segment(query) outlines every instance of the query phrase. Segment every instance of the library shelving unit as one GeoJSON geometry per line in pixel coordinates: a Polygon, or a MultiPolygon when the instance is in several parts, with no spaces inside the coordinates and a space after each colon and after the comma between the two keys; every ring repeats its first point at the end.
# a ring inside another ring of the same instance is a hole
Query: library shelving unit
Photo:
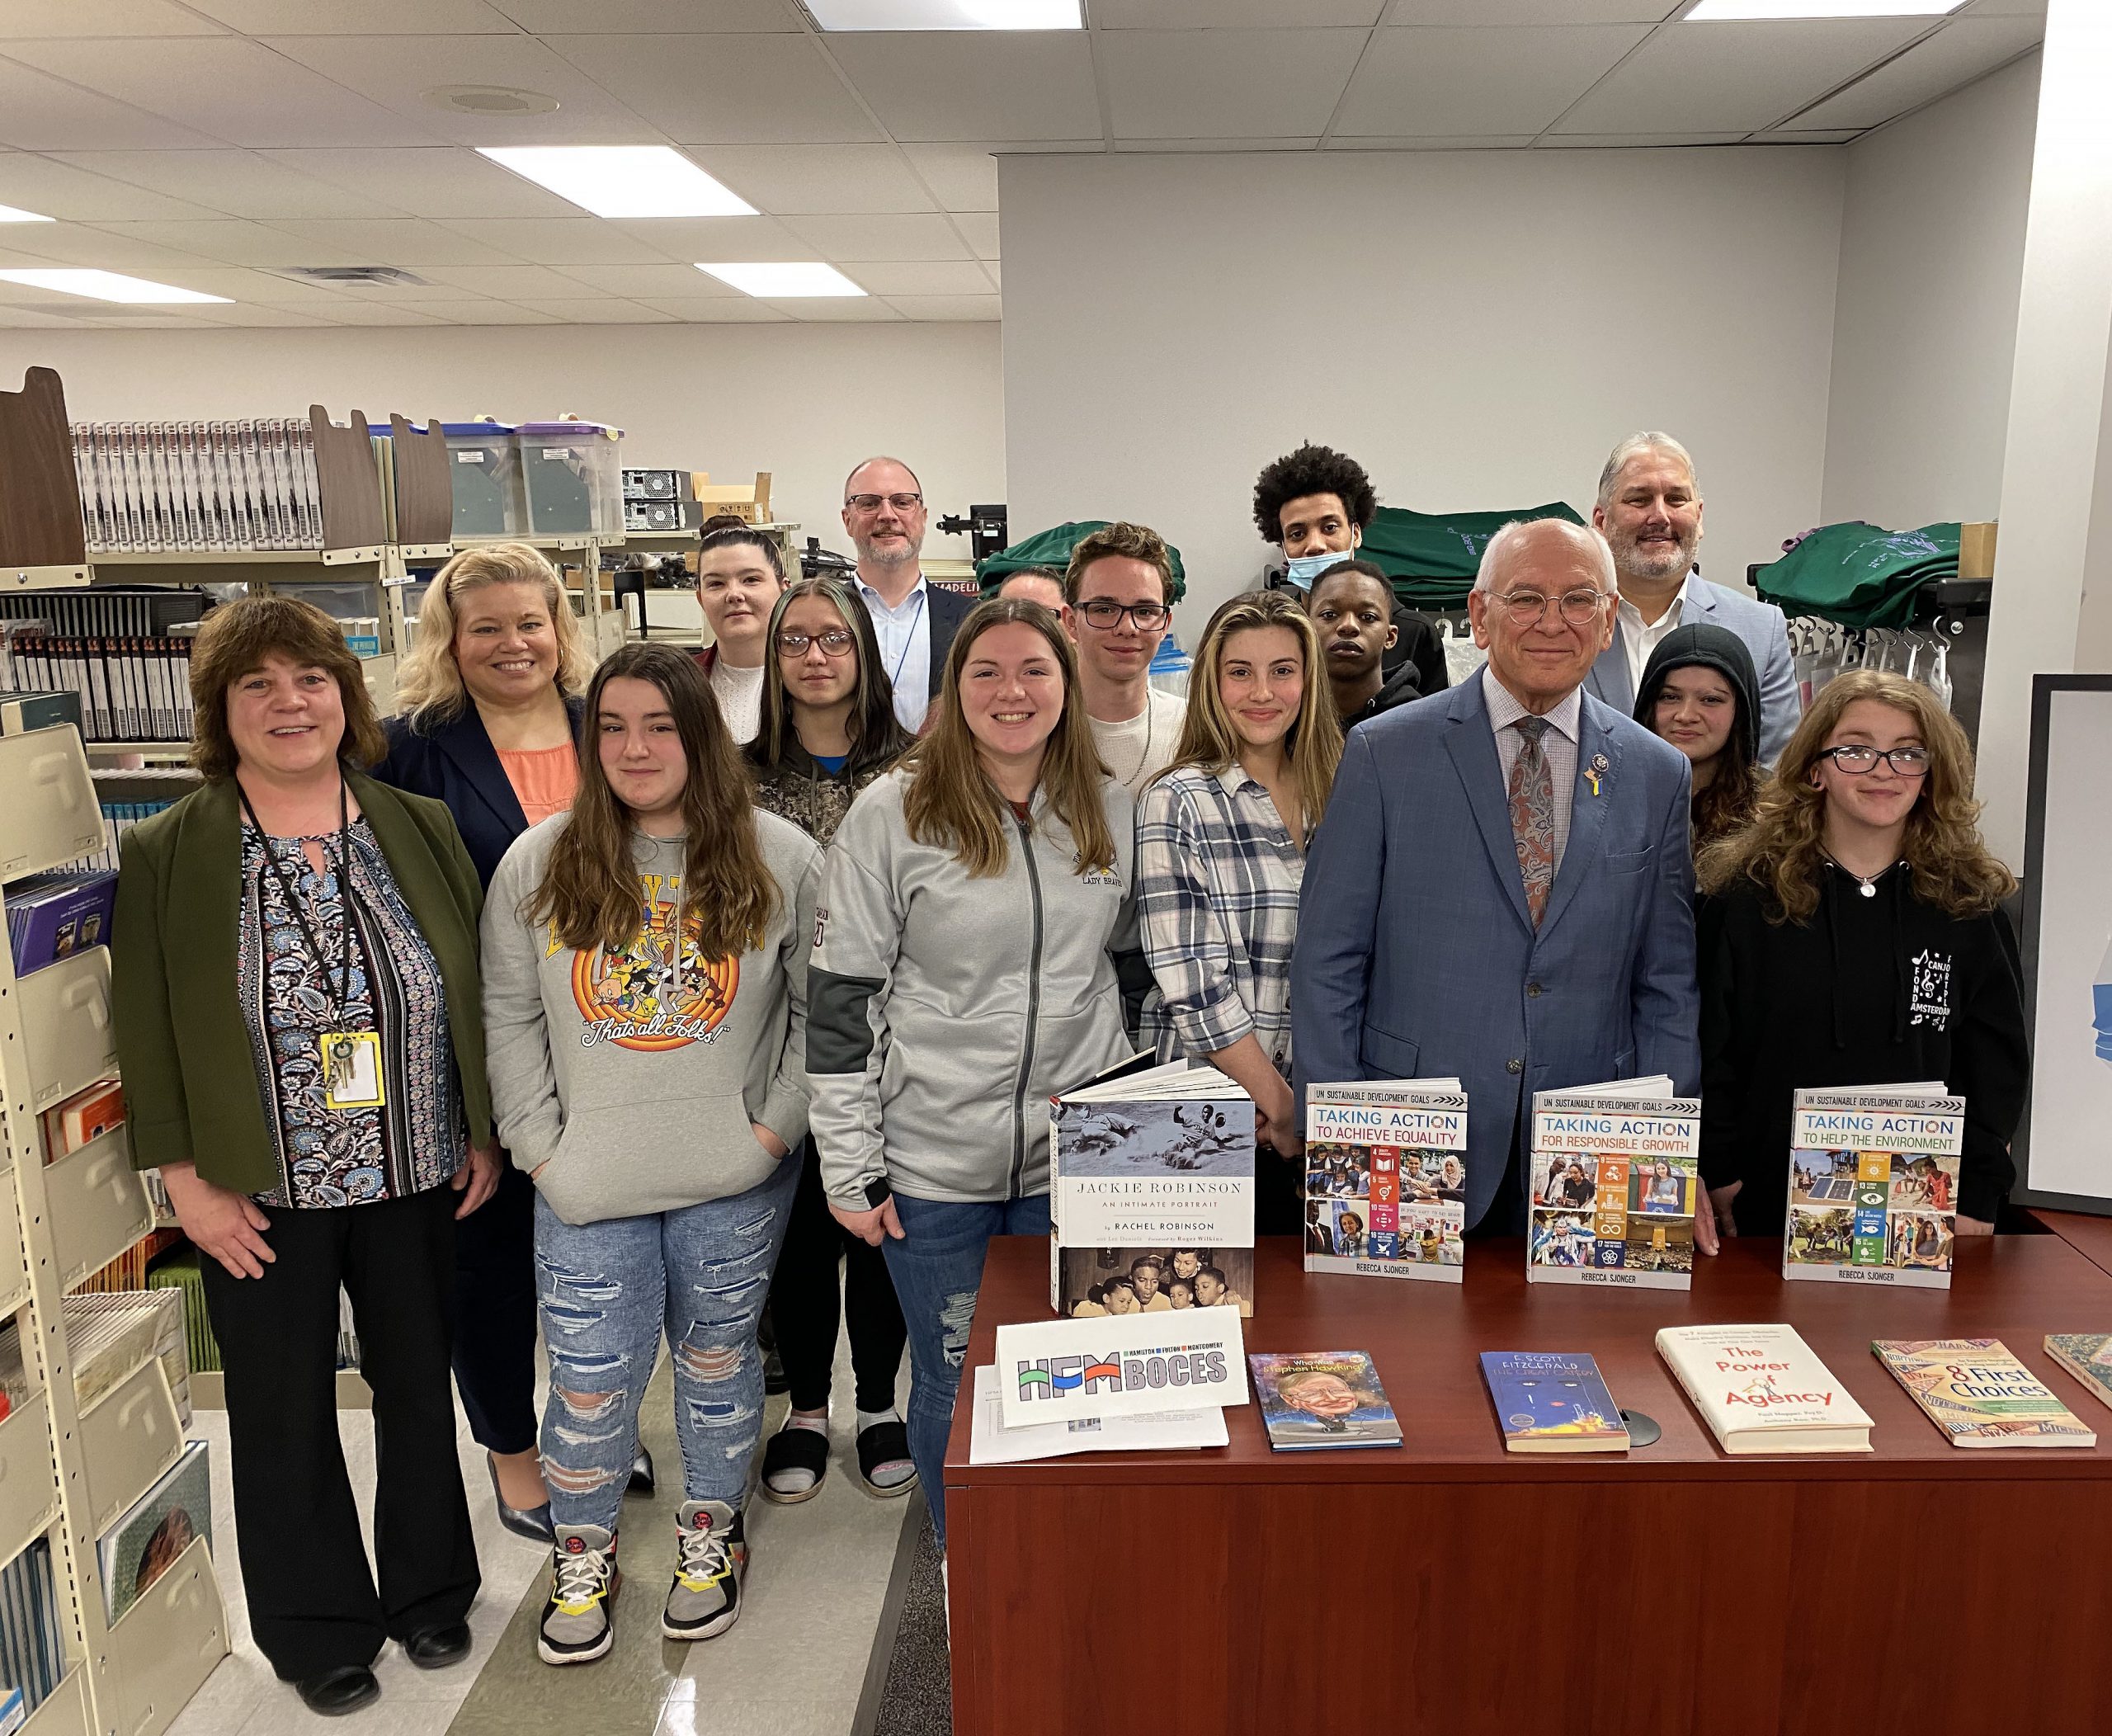
{"type": "MultiPolygon", "coordinates": [[[[228,1650],[226,1617],[206,1540],[197,1537],[114,1625],[106,1621],[96,1540],[179,1459],[185,1436],[161,1361],[151,1353],[84,1411],[77,1403],[62,1296],[153,1231],[153,1212],[120,1125],[46,1167],[39,1113],[116,1069],[107,949],[95,946],[16,979],[11,948],[0,948],[0,1313],[18,1323],[29,1395],[0,1422],[0,1560],[11,1559],[40,1536],[49,1540],[66,1668],[62,1682],[27,1721],[25,1736],[159,1736],[228,1650]]],[[[9,882],[63,865],[101,847],[104,831],[94,783],[77,732],[65,726],[0,737],[0,905],[9,882]]]]}

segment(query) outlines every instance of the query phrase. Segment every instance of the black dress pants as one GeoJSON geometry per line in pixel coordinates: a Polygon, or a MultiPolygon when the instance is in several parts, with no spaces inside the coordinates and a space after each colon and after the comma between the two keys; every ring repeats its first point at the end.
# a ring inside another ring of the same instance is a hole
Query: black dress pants
{"type": "Polygon", "coordinates": [[[540,1423],[535,1404],[537,1301],[533,1257],[535,1186],[531,1181],[508,1159],[503,1163],[498,1189],[483,1206],[456,1225],[455,1286],[456,1318],[452,1361],[455,1379],[473,1438],[491,1452],[513,1455],[538,1445],[540,1423]]]}
{"type": "Polygon", "coordinates": [[[275,1259],[259,1278],[234,1278],[210,1257],[202,1261],[208,1313],[223,1356],[239,1550],[253,1637],[280,1677],[295,1681],[337,1667],[370,1664],[385,1639],[464,1620],[480,1585],[458,1457],[448,1356],[455,1273],[453,1213],[461,1196],[445,1186],[405,1199],[328,1210],[266,1209],[275,1259]],[[380,1590],[370,1569],[337,1431],[334,1368],[340,1284],[350,1295],[373,1405],[375,1444],[375,1551],[380,1590]]]}
{"type": "Polygon", "coordinates": [[[799,1149],[800,1175],[769,1299],[777,1348],[788,1379],[791,1408],[805,1412],[823,1409],[828,1404],[837,1337],[844,1309],[847,1309],[856,1406],[867,1413],[891,1409],[908,1331],[882,1250],[845,1231],[829,1213],[815,1149],[809,1139],[799,1149]],[[838,1262],[845,1262],[842,1295],[838,1291],[838,1262]]]}

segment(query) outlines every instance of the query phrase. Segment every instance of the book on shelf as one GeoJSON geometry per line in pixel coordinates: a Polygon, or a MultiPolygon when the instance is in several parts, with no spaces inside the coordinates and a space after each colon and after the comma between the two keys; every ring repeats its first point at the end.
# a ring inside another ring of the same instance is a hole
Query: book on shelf
{"type": "Polygon", "coordinates": [[[70,725],[78,731],[82,723],[80,694],[72,691],[48,691],[12,689],[0,692],[0,734],[22,734],[42,729],[70,725]]]}
{"type": "Polygon", "coordinates": [[[122,1085],[116,1078],[105,1078],[95,1082],[41,1113],[45,1164],[55,1163],[125,1122],[125,1109],[122,1085]]]}
{"type": "Polygon", "coordinates": [[[1657,1076],[1534,1094],[1527,1254],[1528,1281],[1680,1290],[1690,1288],[1694,1257],[1694,1220],[1699,1192],[1700,1100],[1675,1097],[1670,1078],[1657,1076]]]}
{"type": "Polygon", "coordinates": [[[71,436],[89,554],[115,553],[310,550],[323,545],[312,427],[303,419],[73,423],[71,436]]]}
{"type": "Polygon", "coordinates": [[[1463,1277],[1467,1100],[1456,1078],[1393,1082],[1314,1083],[1307,1087],[1304,1197],[1304,1271],[1459,1282],[1463,1277]]]}
{"type": "Polygon", "coordinates": [[[1783,1272],[1785,1278],[1943,1288],[1950,1286],[1965,1102],[1936,1083],[1795,1092],[1783,1272]]]}
{"type": "MultiPolygon", "coordinates": [[[[0,1570],[0,1682],[21,1691],[21,1712],[25,1721],[58,1686],[67,1670],[53,1559],[49,1537],[38,1536],[0,1570]]],[[[5,1689],[0,1689],[0,1703],[5,1703],[5,1689]]]]}
{"type": "Polygon", "coordinates": [[[1026,1462],[1084,1452],[1181,1451],[1228,1446],[1229,1435],[1222,1406],[1126,1416],[1081,1418],[1006,1427],[1002,1421],[1002,1398],[995,1364],[984,1364],[974,1370],[970,1464],[985,1465],[1026,1462]]]}
{"type": "Polygon", "coordinates": [[[115,1624],[172,1565],[195,1538],[203,1536],[210,1550],[213,1533],[209,1446],[205,1441],[189,1441],[180,1460],[97,1540],[96,1548],[108,1622],[115,1624]]]}
{"type": "Polygon", "coordinates": [[[1954,1446],[1964,1448],[2091,1447],[2096,1436],[1998,1340],[1991,1338],[1953,1338],[1918,1341],[1873,1341],[1872,1351],[1954,1446]]]}
{"type": "Polygon", "coordinates": [[[6,901],[9,938],[16,974],[21,978],[91,947],[109,945],[116,886],[116,874],[106,870],[54,872],[26,878],[8,888],[6,901]]]}
{"type": "Polygon", "coordinates": [[[2048,1334],[2043,1346],[2048,1355],[2103,1403],[2112,1407],[2112,1334],[2048,1334]]]}
{"type": "Polygon", "coordinates": [[[182,1297],[167,1289],[138,1289],[116,1292],[74,1292],[62,1298],[62,1307],[77,1406],[85,1415],[148,1361],[159,1361],[179,1409],[188,1415],[188,1377],[182,1297]]]}
{"type": "Polygon", "coordinates": [[[1293,1353],[1250,1352],[1247,1359],[1256,1401],[1272,1450],[1286,1451],[1402,1446],[1402,1432],[1370,1355],[1359,1350],[1293,1353]]]}
{"type": "Polygon", "coordinates": [[[1668,1327],[1656,1334],[1656,1347],[1725,1452],[1736,1455],[1870,1451],[1871,1419],[1795,1331],[1785,1323],[1668,1327]]]}
{"type": "Polygon", "coordinates": [[[1253,1308],[1255,1148],[1253,1104],[1242,1087],[1218,1069],[1175,1063],[1102,1079],[1054,1098],[1050,1110],[1051,1307],[1063,1315],[1084,1317],[1223,1305],[1250,1316],[1253,1308]]]}
{"type": "Polygon", "coordinates": [[[1626,1451],[1630,1444],[1627,1426],[1592,1356],[1584,1353],[1483,1352],[1479,1361],[1507,1451],[1542,1453],[1626,1451]]]}

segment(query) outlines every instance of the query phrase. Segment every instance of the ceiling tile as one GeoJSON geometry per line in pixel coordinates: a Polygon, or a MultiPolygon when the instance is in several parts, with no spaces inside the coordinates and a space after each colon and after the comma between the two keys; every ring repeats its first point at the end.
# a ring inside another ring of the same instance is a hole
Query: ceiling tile
{"type": "Polygon", "coordinates": [[[0,328],[8,328],[50,329],[64,329],[78,323],[64,318],[53,316],[18,307],[0,301],[0,328]]]}
{"type": "Polygon", "coordinates": [[[567,267],[562,275],[574,285],[566,293],[578,294],[582,285],[601,294],[643,300],[651,304],[667,300],[686,300],[721,294],[730,296],[741,293],[698,271],[693,263],[669,263],[662,264],[567,267]]]}
{"type": "Polygon", "coordinates": [[[870,323],[901,322],[903,316],[878,298],[824,298],[785,299],[768,303],[800,323],[870,323]]]}
{"type": "Polygon", "coordinates": [[[214,217],[214,210],[92,172],[71,163],[26,153],[0,153],[0,202],[63,221],[118,221],[214,217]]]}
{"type": "MultiPolygon", "coordinates": [[[[386,205],[349,188],[316,180],[259,153],[229,149],[186,151],[106,151],[55,153],[59,160],[84,170],[189,202],[195,207],[243,219],[383,217],[400,215],[403,206],[386,205]]],[[[383,182],[370,178],[367,186],[378,188],[383,182]]]]}
{"type": "Polygon", "coordinates": [[[2047,0],[1973,0],[1964,16],[1978,17],[2031,15],[2044,19],[2048,9],[2047,0]]]}
{"type": "Polygon", "coordinates": [[[678,320],[691,323],[790,323],[788,316],[766,304],[738,294],[724,297],[647,298],[643,304],[678,320]]]}
{"type": "MultiPolygon", "coordinates": [[[[571,276],[540,265],[430,267],[417,274],[427,276],[458,297],[465,292],[507,300],[535,297],[563,299],[581,297],[589,291],[571,276]]],[[[659,269],[679,270],[682,267],[666,267],[659,269]]]]}
{"type": "MultiPolygon", "coordinates": [[[[760,216],[625,219],[615,226],[651,246],[648,259],[690,264],[705,259],[718,262],[775,262],[812,258],[814,247],[778,219],[760,216]]],[[[540,252],[532,256],[558,266],[573,262],[540,252]]],[[[617,260],[578,262],[634,262],[617,260]]]]}
{"type": "Polygon", "coordinates": [[[1865,129],[1847,128],[1828,130],[1806,130],[1791,127],[1747,135],[1747,142],[1756,144],[1839,144],[1850,142],[1861,136],[1865,129]]]}
{"type": "Polygon", "coordinates": [[[926,262],[839,262],[839,269],[871,294],[890,299],[931,297],[948,298],[991,296],[992,285],[982,267],[971,261],[930,261],[926,262]]]}
{"type": "Polygon", "coordinates": [[[708,171],[760,210],[776,215],[865,212],[929,212],[937,208],[896,147],[887,144],[778,144],[754,146],[697,145],[687,153],[708,171]]]}
{"type": "Polygon", "coordinates": [[[1114,134],[1125,139],[1317,136],[1324,131],[1370,35],[1366,31],[1339,28],[1117,32],[1101,39],[1099,54],[1114,134]]]}
{"type": "Polygon", "coordinates": [[[524,27],[540,35],[576,33],[706,34],[791,31],[802,28],[804,21],[790,0],[492,0],[493,3],[524,27]]]}
{"type": "Polygon", "coordinates": [[[407,33],[514,33],[516,23],[484,0],[186,0],[187,5],[246,35],[372,35],[407,33]]]}
{"type": "Polygon", "coordinates": [[[1286,6],[1282,0],[1092,0],[1092,23],[1101,30],[1157,29],[1178,30],[1220,27],[1270,28],[1287,26],[1372,26],[1384,9],[1383,0],[1299,0],[1295,7],[1286,6]]]}
{"type": "Polygon", "coordinates": [[[183,269],[181,286],[225,297],[243,306],[264,304],[320,313],[346,298],[339,291],[304,283],[261,270],[212,265],[183,269]]]}
{"type": "Polygon", "coordinates": [[[1463,136],[1431,138],[1412,136],[1391,137],[1336,134],[1329,143],[1328,149],[1337,150],[1436,150],[1522,149],[1532,145],[1535,135],[1492,135],[1473,137],[1463,136]]]}
{"type": "Polygon", "coordinates": [[[0,40],[47,37],[114,37],[213,35],[220,33],[220,26],[198,13],[207,7],[176,4],[173,0],[8,0],[0,9],[0,40]]]}
{"type": "Polygon", "coordinates": [[[953,223],[979,260],[993,261],[999,258],[999,220],[995,214],[962,214],[954,217],[953,223]]]}
{"type": "Polygon", "coordinates": [[[450,218],[443,225],[453,232],[488,245],[516,258],[553,266],[664,262],[672,257],[641,235],[632,234],[606,219],[582,216],[567,219],[450,218]]]}
{"type": "Polygon", "coordinates": [[[50,256],[18,250],[14,248],[0,248],[0,268],[33,268],[45,267],[57,262],[50,256]]]}
{"type": "Polygon", "coordinates": [[[1818,96],[1895,50],[1927,28],[1926,18],[1712,22],[1658,31],[1562,118],[1558,125],[1563,134],[1686,134],[1713,130],[1752,130],[1775,124],[1818,96]]]}
{"type": "MultiPolygon", "coordinates": [[[[258,154],[284,169],[350,192],[370,194],[396,211],[430,219],[475,217],[567,217],[578,215],[578,207],[467,149],[450,144],[275,151],[258,154]]],[[[364,215],[315,212],[286,215],[364,215]]]]}
{"type": "Polygon", "coordinates": [[[549,299],[524,299],[515,304],[535,311],[544,312],[568,323],[618,324],[624,323],[648,324],[670,323],[673,317],[636,302],[612,298],[549,299]]]}
{"type": "Polygon", "coordinates": [[[365,257],[363,249],[342,245],[330,245],[256,222],[221,218],[211,221],[113,224],[100,226],[105,235],[226,264],[262,268],[385,262],[365,257]]]}
{"type": "Polygon", "coordinates": [[[226,327],[255,328],[326,328],[340,323],[323,310],[296,309],[290,306],[266,306],[245,302],[227,307],[200,306],[191,310],[193,317],[208,323],[226,327]]]}
{"type": "Polygon", "coordinates": [[[173,271],[220,262],[216,259],[163,245],[148,237],[126,234],[129,225],[92,227],[76,224],[38,224],[34,248],[43,257],[64,265],[96,267],[146,276],[158,281],[173,271]]]}
{"type": "Polygon", "coordinates": [[[1113,144],[1114,152],[1134,153],[1186,153],[1313,151],[1320,144],[1319,134],[1261,138],[1116,139],[1113,144]]]}
{"type": "Polygon", "coordinates": [[[1950,92],[2031,48],[2044,38],[2044,20],[2039,17],[2011,16],[1959,18],[1843,91],[1798,114],[1793,123],[1798,128],[1870,127],[1950,92]]]}
{"type": "Polygon", "coordinates": [[[930,321],[996,321],[1002,318],[1001,297],[996,295],[895,295],[888,298],[890,305],[909,319],[930,321]]]}
{"type": "Polygon", "coordinates": [[[1745,132],[1600,134],[1550,134],[1539,142],[1544,146],[1556,148],[1615,149],[1648,148],[1653,149],[1733,144],[1742,143],[1749,135],[1745,132]]]}
{"type": "Polygon", "coordinates": [[[220,141],[137,108],[81,88],[12,60],[0,59],[0,144],[31,150],[205,148],[220,141]]]}
{"type": "Polygon", "coordinates": [[[450,307],[441,304],[445,316],[451,323],[488,325],[518,325],[562,323],[558,316],[486,298],[474,304],[463,304],[450,307]]]}
{"type": "Polygon", "coordinates": [[[573,64],[610,90],[619,91],[631,110],[682,144],[868,142],[881,136],[837,78],[812,35],[788,34],[767,35],[582,35],[549,37],[549,45],[573,64]]]}
{"type": "Polygon", "coordinates": [[[375,302],[346,300],[339,309],[331,310],[329,316],[333,323],[351,326],[444,326],[449,323],[431,314],[407,307],[392,306],[375,302]]]}
{"type": "Polygon", "coordinates": [[[993,260],[981,261],[981,267],[986,274],[993,287],[1002,288],[1002,267],[999,262],[993,260]]]}
{"type": "Polygon", "coordinates": [[[362,262],[394,265],[412,269],[423,266],[501,265],[517,262],[503,252],[423,219],[400,219],[369,221],[290,220],[276,226],[294,237],[361,253],[362,262]]]}
{"type": "Polygon", "coordinates": [[[1336,122],[1336,134],[1420,136],[1538,134],[1645,37],[1645,26],[1607,26],[1537,29],[1389,28],[1378,31],[1356,72],[1336,122]]]}
{"type": "Polygon", "coordinates": [[[1388,26],[1506,26],[1657,23],[1684,8],[1690,0],[1397,0],[1387,19],[1388,26]]]}
{"type": "Polygon", "coordinates": [[[936,199],[941,209],[950,211],[986,212],[997,210],[997,160],[986,144],[952,145],[922,144],[901,147],[914,170],[936,199]]]}
{"type": "Polygon", "coordinates": [[[1102,130],[1086,32],[955,31],[869,33],[829,36],[827,49],[894,139],[907,142],[1098,139],[1102,130]]]}
{"type": "Polygon", "coordinates": [[[787,218],[785,225],[820,257],[830,260],[907,261],[967,260],[970,252],[946,216],[908,215],[889,216],[821,216],[787,218]]]}

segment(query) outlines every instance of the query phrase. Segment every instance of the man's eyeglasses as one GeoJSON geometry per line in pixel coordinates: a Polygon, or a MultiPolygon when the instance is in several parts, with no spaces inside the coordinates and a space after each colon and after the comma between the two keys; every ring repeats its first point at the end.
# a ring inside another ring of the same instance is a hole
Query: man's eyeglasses
{"type": "Polygon", "coordinates": [[[862,493],[847,496],[846,505],[856,511],[868,513],[877,512],[884,502],[899,513],[906,513],[922,504],[922,496],[917,493],[902,493],[886,495],[871,493],[862,493]]]}
{"type": "Polygon", "coordinates": [[[1163,626],[1171,611],[1164,604],[1153,602],[1124,605],[1105,599],[1096,599],[1077,606],[1078,611],[1090,625],[1101,631],[1116,630],[1124,616],[1128,616],[1138,630],[1148,633],[1163,626]]]}
{"type": "Polygon", "coordinates": [[[780,631],[775,642],[780,653],[791,658],[804,657],[812,645],[818,644],[826,655],[831,658],[842,657],[853,649],[856,641],[853,634],[848,629],[837,628],[826,630],[818,635],[798,631],[780,631]]]}
{"type": "Polygon", "coordinates": [[[1838,769],[1850,775],[1863,775],[1872,771],[1882,758],[1895,775],[1903,778],[1918,778],[1926,774],[1930,757],[1929,750],[1921,746],[1907,746],[1882,751],[1865,745],[1844,745],[1823,750],[1816,757],[1832,760],[1838,769]]]}
{"type": "Polygon", "coordinates": [[[1492,600],[1503,607],[1512,625],[1528,628],[1544,620],[1549,604],[1556,604],[1562,621],[1572,626],[1584,626],[1597,620],[1608,594],[1596,589],[1578,588],[1551,598],[1534,590],[1523,589],[1494,596],[1492,600]]]}

